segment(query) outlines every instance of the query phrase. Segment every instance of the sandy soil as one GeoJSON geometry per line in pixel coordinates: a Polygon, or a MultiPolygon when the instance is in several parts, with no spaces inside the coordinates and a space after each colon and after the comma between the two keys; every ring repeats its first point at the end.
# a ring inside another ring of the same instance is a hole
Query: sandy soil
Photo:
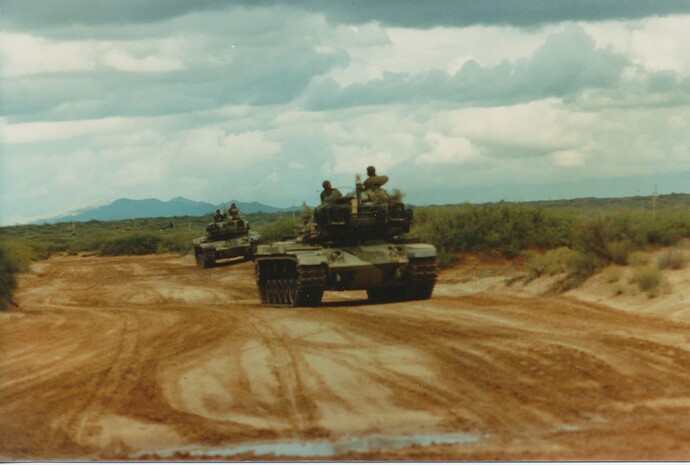
{"type": "Polygon", "coordinates": [[[15,309],[0,314],[0,460],[233,459],[309,459],[303,455],[289,455],[290,445],[309,443],[334,444],[359,440],[359,447],[336,447],[330,456],[314,456],[320,460],[690,460],[690,270],[670,271],[666,291],[655,299],[597,276],[568,295],[543,296],[547,281],[507,285],[505,278],[520,272],[510,264],[469,262],[441,274],[434,297],[430,301],[369,305],[360,292],[326,293],[323,306],[311,309],[262,308],[258,302],[251,262],[203,270],[196,267],[192,257],[160,256],[134,257],[57,257],[36,264],[20,280],[15,309]],[[377,451],[377,443],[418,436],[439,440],[377,451]],[[237,445],[285,445],[281,456],[256,456],[262,449],[231,449],[237,445]]]}

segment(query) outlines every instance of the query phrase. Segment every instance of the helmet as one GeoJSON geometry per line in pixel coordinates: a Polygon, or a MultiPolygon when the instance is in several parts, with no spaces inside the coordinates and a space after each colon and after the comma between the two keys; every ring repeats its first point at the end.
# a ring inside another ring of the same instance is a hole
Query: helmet
{"type": "Polygon", "coordinates": [[[322,186],[325,190],[325,188],[330,188],[331,186],[331,184],[329,180],[325,180],[322,182],[322,186]]]}
{"type": "Polygon", "coordinates": [[[375,174],[375,167],[370,165],[370,166],[367,167],[367,174],[370,176],[374,176],[375,174]]]}

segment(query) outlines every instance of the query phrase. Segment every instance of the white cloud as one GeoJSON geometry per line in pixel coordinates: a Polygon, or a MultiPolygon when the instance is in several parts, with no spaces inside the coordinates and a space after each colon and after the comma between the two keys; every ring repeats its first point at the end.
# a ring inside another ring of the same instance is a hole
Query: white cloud
{"type": "Polygon", "coordinates": [[[680,115],[672,115],[667,118],[667,124],[670,128],[675,129],[682,129],[687,127],[688,123],[686,118],[680,115]]]}
{"type": "Polygon", "coordinates": [[[183,69],[183,65],[179,60],[152,55],[147,56],[143,58],[137,58],[122,50],[109,50],[101,59],[101,63],[116,70],[134,72],[163,72],[183,69]]]}
{"type": "Polygon", "coordinates": [[[124,118],[113,117],[93,120],[46,122],[47,121],[9,124],[5,121],[0,122],[0,142],[7,144],[20,144],[38,142],[55,141],[71,139],[77,137],[110,133],[121,130],[136,123],[132,120],[124,118]]]}
{"type": "Polygon", "coordinates": [[[471,141],[463,137],[448,137],[436,132],[429,132],[425,138],[432,150],[416,158],[415,163],[420,164],[462,164],[473,161],[477,161],[481,158],[479,149],[473,145],[471,141]]]}
{"type": "Polygon", "coordinates": [[[365,170],[367,166],[372,165],[376,166],[378,173],[383,174],[388,169],[396,165],[400,162],[390,150],[373,150],[365,146],[351,145],[335,145],[331,147],[335,165],[331,168],[334,174],[345,174],[350,175],[355,174],[366,175],[365,170]]]}
{"type": "Polygon", "coordinates": [[[189,165],[195,165],[206,164],[208,170],[229,169],[239,169],[263,159],[270,158],[281,151],[281,143],[267,140],[261,131],[252,131],[238,134],[230,133],[219,127],[205,127],[184,132],[180,136],[180,148],[176,150],[179,160],[189,165]]]}
{"type": "Polygon", "coordinates": [[[2,77],[15,77],[46,73],[59,73],[92,70],[96,68],[97,62],[89,43],[85,41],[51,42],[45,39],[22,33],[0,33],[0,68],[2,77]]]}
{"type": "MultiPolygon", "coordinates": [[[[431,70],[436,70],[454,74],[468,61],[475,60],[484,66],[493,67],[505,60],[514,61],[521,58],[528,58],[543,42],[544,30],[526,30],[510,27],[471,27],[459,28],[439,27],[428,29],[396,28],[384,28],[374,22],[354,29],[350,27],[340,27],[336,35],[339,45],[346,50],[350,57],[350,63],[346,68],[333,70],[330,76],[342,86],[365,82],[381,78],[385,72],[414,74],[431,70]],[[366,36],[369,40],[362,40],[362,36],[366,36]]],[[[545,31],[555,31],[557,27],[548,27],[545,31]]]]}
{"type": "Polygon", "coordinates": [[[531,149],[543,151],[551,151],[588,143],[592,129],[602,124],[595,113],[570,110],[555,98],[518,105],[484,108],[470,108],[440,113],[433,125],[452,135],[465,137],[474,142],[531,149]]]}
{"type": "Polygon", "coordinates": [[[551,153],[550,156],[554,161],[556,166],[561,167],[575,167],[582,166],[586,163],[586,158],[585,154],[579,151],[573,150],[564,150],[551,153]]]}
{"type": "Polygon", "coordinates": [[[170,166],[162,155],[149,156],[144,156],[142,155],[133,160],[127,161],[121,165],[112,175],[111,184],[118,188],[126,188],[138,186],[150,186],[161,185],[166,179],[170,166]]]}
{"type": "Polygon", "coordinates": [[[648,70],[670,70],[686,75],[690,74],[690,47],[686,47],[690,25],[690,16],[683,16],[657,17],[628,22],[617,22],[613,21],[589,23],[581,23],[582,27],[595,39],[599,47],[609,47],[630,57],[632,61],[648,70]]]}
{"type": "Polygon", "coordinates": [[[54,41],[24,33],[0,33],[0,74],[4,77],[13,78],[43,74],[95,71],[102,67],[119,71],[148,73],[173,71],[183,69],[184,65],[182,56],[188,48],[183,39],[128,40],[118,41],[99,41],[90,39],[77,41],[54,41]]]}

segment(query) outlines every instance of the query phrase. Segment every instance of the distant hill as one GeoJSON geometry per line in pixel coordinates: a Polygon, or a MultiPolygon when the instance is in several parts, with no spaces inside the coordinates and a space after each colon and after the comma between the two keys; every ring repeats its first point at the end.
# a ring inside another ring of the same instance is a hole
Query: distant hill
{"type": "Polygon", "coordinates": [[[88,208],[51,218],[38,220],[34,224],[69,222],[84,222],[93,220],[108,221],[141,218],[169,217],[182,216],[201,216],[214,213],[217,208],[225,210],[234,202],[242,213],[248,214],[253,213],[272,213],[292,210],[288,208],[278,208],[255,202],[242,202],[231,200],[220,205],[215,205],[207,202],[193,201],[179,196],[168,201],[162,201],[158,199],[147,199],[135,200],[123,198],[116,200],[110,204],[92,208],[88,208]]]}

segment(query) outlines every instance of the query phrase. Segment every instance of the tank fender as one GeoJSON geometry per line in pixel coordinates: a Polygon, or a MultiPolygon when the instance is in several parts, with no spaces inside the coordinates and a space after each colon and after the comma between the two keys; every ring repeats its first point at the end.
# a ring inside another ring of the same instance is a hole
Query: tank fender
{"type": "Polygon", "coordinates": [[[409,258],[432,258],[437,256],[437,251],[434,245],[428,244],[410,244],[406,246],[409,258]]]}
{"type": "Polygon", "coordinates": [[[297,255],[298,260],[297,261],[299,265],[304,266],[315,266],[324,265],[328,263],[326,257],[320,254],[306,254],[304,255],[297,255]]]}

